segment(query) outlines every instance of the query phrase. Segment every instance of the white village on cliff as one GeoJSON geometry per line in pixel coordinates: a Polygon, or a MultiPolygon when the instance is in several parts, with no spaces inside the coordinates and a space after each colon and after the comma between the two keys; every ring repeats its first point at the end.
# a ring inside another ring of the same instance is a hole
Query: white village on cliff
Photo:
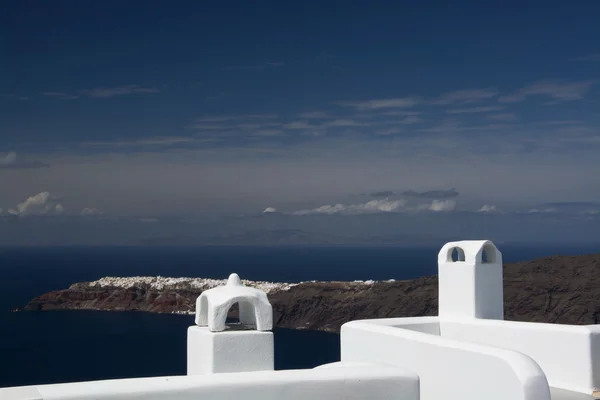
{"type": "Polygon", "coordinates": [[[188,329],[187,358],[187,375],[0,388],[0,399],[21,400],[82,399],[191,399],[240,400],[319,399],[486,400],[576,400],[600,398],[600,325],[581,326],[508,321],[504,320],[502,255],[491,241],[453,241],[443,246],[438,255],[439,291],[439,315],[435,317],[393,318],[350,321],[341,327],[341,361],[305,370],[274,370],[273,311],[268,299],[269,287],[255,288],[247,286],[233,273],[223,286],[220,281],[211,282],[197,299],[195,324],[188,329]],[[234,304],[239,305],[239,323],[227,323],[227,313],[234,304]]]}

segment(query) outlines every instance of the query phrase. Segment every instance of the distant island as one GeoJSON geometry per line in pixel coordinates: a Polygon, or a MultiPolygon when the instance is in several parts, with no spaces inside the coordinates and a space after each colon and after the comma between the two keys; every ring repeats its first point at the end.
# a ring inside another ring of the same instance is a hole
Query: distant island
{"type": "MultiPolygon", "coordinates": [[[[343,323],[357,319],[437,315],[438,295],[437,275],[412,280],[393,281],[319,282],[283,283],[245,281],[246,285],[258,287],[267,292],[273,307],[276,327],[285,328],[319,330],[337,332],[343,323]]],[[[572,324],[600,324],[600,254],[576,256],[556,256],[504,265],[505,318],[509,320],[572,324]]],[[[97,281],[75,283],[66,289],[46,293],[31,300],[22,310],[28,311],[75,310],[130,311],[190,314],[194,312],[196,298],[205,290],[224,283],[220,280],[195,278],[136,277],[129,278],[106,277],[97,281]]]]}

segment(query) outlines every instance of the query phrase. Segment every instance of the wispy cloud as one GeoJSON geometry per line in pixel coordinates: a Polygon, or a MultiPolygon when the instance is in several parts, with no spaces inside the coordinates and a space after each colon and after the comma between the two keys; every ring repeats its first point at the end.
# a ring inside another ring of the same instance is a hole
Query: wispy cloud
{"type": "Polygon", "coordinates": [[[417,116],[423,114],[422,112],[418,111],[417,111],[396,110],[392,111],[387,111],[380,113],[380,115],[391,116],[417,116]]]}
{"type": "Polygon", "coordinates": [[[221,115],[203,116],[195,119],[196,122],[227,122],[245,120],[272,120],[278,118],[278,114],[242,114],[238,115],[221,115]]]}
{"type": "Polygon", "coordinates": [[[227,130],[232,128],[229,126],[217,124],[203,123],[197,123],[190,126],[189,127],[189,128],[203,130],[227,130]]]}
{"type": "Polygon", "coordinates": [[[48,192],[42,192],[28,198],[21,203],[18,204],[15,209],[9,209],[9,213],[15,215],[51,215],[62,214],[64,210],[63,206],[58,201],[59,199],[53,196],[48,192]]]}
{"type": "Polygon", "coordinates": [[[314,112],[309,112],[301,113],[298,115],[300,118],[307,119],[326,119],[330,118],[330,115],[325,112],[319,111],[312,111],[314,112]]]}
{"type": "Polygon", "coordinates": [[[369,110],[391,108],[407,108],[412,107],[422,102],[424,100],[420,97],[410,96],[412,97],[395,98],[381,99],[377,99],[362,101],[353,102],[349,101],[345,101],[334,103],[340,106],[350,107],[354,107],[358,110],[369,110]]]}
{"type": "Polygon", "coordinates": [[[477,210],[477,212],[484,213],[488,213],[495,212],[497,211],[497,207],[494,205],[484,204],[481,208],[477,210]]]}
{"type": "Polygon", "coordinates": [[[18,100],[22,101],[29,100],[29,97],[27,96],[22,96],[10,94],[2,93],[0,93],[0,98],[2,98],[12,100],[18,100]]]}
{"type": "Polygon", "coordinates": [[[453,188],[448,190],[442,189],[444,190],[435,190],[420,192],[413,191],[411,190],[405,191],[401,193],[403,196],[412,197],[433,199],[448,198],[453,198],[459,196],[459,192],[453,188]]]}
{"type": "Polygon", "coordinates": [[[112,87],[103,87],[91,89],[86,89],[77,91],[77,94],[72,94],[64,92],[40,92],[41,95],[62,100],[73,100],[81,97],[94,98],[108,98],[117,96],[137,94],[142,94],[157,93],[161,91],[157,88],[153,87],[143,87],[139,85],[124,85],[126,86],[112,87]]]}
{"type": "Polygon", "coordinates": [[[127,85],[123,86],[108,88],[98,88],[87,90],[82,90],[78,92],[90,98],[107,98],[116,96],[136,94],[145,93],[157,93],[161,91],[157,88],[153,87],[142,87],[139,85],[127,85]]]}
{"type": "Polygon", "coordinates": [[[471,103],[483,101],[496,97],[499,93],[495,90],[490,88],[485,88],[481,89],[470,89],[453,91],[444,93],[430,103],[440,105],[444,105],[466,103],[471,103]]]}
{"type": "Polygon", "coordinates": [[[103,212],[95,208],[84,208],[79,215],[87,217],[99,216],[103,215],[103,212]]]}
{"type": "Polygon", "coordinates": [[[285,66],[285,62],[267,62],[263,64],[248,65],[232,66],[227,66],[222,68],[222,70],[230,71],[231,70],[262,70],[274,68],[280,68],[285,66]]]}
{"type": "Polygon", "coordinates": [[[374,133],[375,135],[380,136],[394,135],[399,134],[403,132],[403,129],[399,128],[388,128],[384,129],[376,130],[374,133]]]}
{"type": "Polygon", "coordinates": [[[395,192],[393,191],[388,190],[384,190],[382,191],[377,191],[365,193],[361,194],[363,195],[373,197],[389,197],[395,195],[395,192]]]}
{"type": "Polygon", "coordinates": [[[559,213],[578,214],[591,215],[600,214],[600,203],[594,202],[582,202],[575,201],[571,202],[553,202],[541,204],[539,207],[528,211],[531,212],[554,212],[559,213]]]}
{"type": "Polygon", "coordinates": [[[453,211],[456,207],[456,201],[451,199],[440,200],[438,199],[432,201],[431,203],[419,204],[415,206],[408,206],[406,200],[402,199],[393,200],[391,199],[381,199],[355,204],[335,204],[325,205],[312,209],[302,210],[289,213],[296,216],[316,215],[357,215],[368,214],[391,213],[424,212],[422,211],[442,212],[453,211]]]}
{"type": "Polygon", "coordinates": [[[422,122],[422,120],[420,117],[416,116],[409,116],[399,121],[400,124],[405,125],[410,125],[422,122]]]}
{"type": "Polygon", "coordinates": [[[284,136],[285,134],[286,133],[282,130],[278,129],[259,129],[252,132],[252,135],[255,136],[271,137],[276,136],[284,136]]]}
{"type": "Polygon", "coordinates": [[[580,100],[586,96],[593,86],[600,82],[597,80],[572,81],[558,80],[547,80],[545,81],[537,81],[518,90],[514,94],[500,97],[498,101],[505,103],[524,101],[527,97],[534,96],[539,96],[546,97],[557,102],[562,102],[580,100]]]}
{"type": "Polygon", "coordinates": [[[508,122],[511,121],[515,121],[518,119],[515,113],[499,113],[497,114],[492,114],[487,116],[488,119],[496,121],[504,121],[508,122]]]}
{"type": "Polygon", "coordinates": [[[334,119],[336,120],[329,121],[324,124],[325,126],[330,127],[350,127],[364,126],[369,125],[363,122],[356,121],[352,119],[334,119]]]}
{"type": "Polygon", "coordinates": [[[485,113],[499,111],[505,109],[505,107],[499,106],[486,106],[482,107],[463,108],[455,109],[450,109],[446,110],[446,113],[451,114],[455,114],[478,113],[485,113]]]}
{"type": "Polygon", "coordinates": [[[318,126],[316,126],[307,121],[301,120],[297,120],[299,121],[294,121],[284,124],[283,127],[287,129],[311,129],[318,128],[318,126]]]}
{"type": "Polygon", "coordinates": [[[574,58],[572,59],[575,61],[585,61],[600,62],[600,53],[591,53],[593,54],[589,54],[582,56],[574,58]]]}
{"type": "Polygon", "coordinates": [[[125,140],[105,141],[101,141],[83,142],[82,145],[87,146],[112,146],[116,147],[137,146],[167,146],[172,145],[192,142],[198,140],[190,137],[152,137],[148,138],[134,140],[125,140]]]}
{"type": "Polygon", "coordinates": [[[77,99],[81,96],[76,95],[72,95],[67,93],[59,92],[41,92],[40,94],[44,96],[51,97],[62,100],[70,100],[77,99]]]}
{"type": "Polygon", "coordinates": [[[291,214],[300,216],[307,215],[323,215],[344,214],[349,215],[394,212],[398,212],[403,210],[406,203],[404,200],[372,200],[365,203],[353,204],[347,205],[343,204],[325,205],[312,209],[293,212],[291,214]]]}
{"type": "Polygon", "coordinates": [[[456,201],[448,199],[449,200],[433,200],[431,204],[425,204],[418,207],[421,210],[426,210],[436,212],[444,212],[453,211],[456,207],[456,201]]]}
{"type": "Polygon", "coordinates": [[[39,161],[35,161],[24,159],[20,157],[14,152],[10,152],[3,155],[0,153],[0,169],[28,169],[43,168],[48,167],[48,165],[39,161]]]}

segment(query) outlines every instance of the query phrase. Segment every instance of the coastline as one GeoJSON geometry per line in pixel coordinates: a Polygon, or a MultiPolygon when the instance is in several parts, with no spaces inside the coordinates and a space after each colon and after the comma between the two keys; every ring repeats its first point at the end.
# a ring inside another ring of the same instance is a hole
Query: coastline
{"type": "MultiPolygon", "coordinates": [[[[411,280],[393,281],[319,282],[281,283],[244,281],[247,285],[261,288],[267,292],[274,311],[275,326],[279,328],[304,329],[337,332],[343,323],[355,319],[437,315],[437,276],[427,276],[411,280]]],[[[600,254],[577,256],[555,256],[504,265],[504,278],[505,318],[510,320],[574,324],[591,324],[600,322],[600,254]]],[[[65,289],[46,293],[36,297],[23,307],[24,311],[77,310],[112,311],[133,311],[178,314],[194,314],[195,299],[205,290],[221,284],[223,280],[191,278],[137,277],[121,278],[107,277],[93,282],[78,282],[65,289]]]]}

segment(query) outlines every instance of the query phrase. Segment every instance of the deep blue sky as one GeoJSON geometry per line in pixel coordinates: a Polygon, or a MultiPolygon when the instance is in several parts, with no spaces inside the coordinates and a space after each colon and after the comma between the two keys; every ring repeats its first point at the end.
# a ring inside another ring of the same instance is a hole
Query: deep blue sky
{"type": "Polygon", "coordinates": [[[42,1],[4,3],[0,15],[0,186],[0,206],[5,214],[57,213],[78,214],[86,208],[112,215],[189,215],[223,213],[257,213],[270,206],[284,212],[325,213],[429,212],[442,210],[526,212],[565,209],[548,203],[566,202],[590,216],[600,209],[600,30],[598,2],[393,2],[389,1],[292,3],[277,1],[184,2],[144,1],[42,1]],[[453,189],[459,197],[403,196],[401,192],[453,189]],[[390,191],[373,203],[361,193],[390,191]],[[27,202],[28,197],[49,192],[27,202]]]}

